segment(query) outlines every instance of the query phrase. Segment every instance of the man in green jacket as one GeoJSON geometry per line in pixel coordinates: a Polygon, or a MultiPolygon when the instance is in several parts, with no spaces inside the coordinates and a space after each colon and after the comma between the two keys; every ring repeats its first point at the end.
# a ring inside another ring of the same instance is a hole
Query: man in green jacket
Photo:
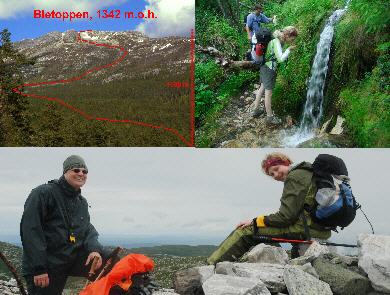
{"type": "Polygon", "coordinates": [[[81,194],[80,188],[86,183],[88,170],[84,161],[80,156],[72,155],[63,162],[63,175],[57,180],[53,180],[32,190],[25,203],[24,210],[20,226],[20,231],[23,248],[23,260],[22,264],[23,274],[27,283],[27,287],[29,295],[61,295],[68,276],[87,276],[90,264],[94,257],[98,257],[97,270],[101,267],[107,253],[98,241],[98,233],[90,221],[87,201],[81,194]]]}
{"type": "Polygon", "coordinates": [[[311,169],[311,164],[307,162],[303,162],[291,167],[292,162],[289,157],[281,153],[276,152],[268,155],[262,162],[262,168],[265,173],[278,181],[284,182],[284,185],[280,208],[276,213],[265,216],[264,215],[245,221],[239,223],[234,231],[227,237],[213,254],[207,260],[209,264],[215,264],[222,261],[233,261],[239,258],[253,246],[257,244],[253,236],[257,235],[291,239],[305,239],[306,236],[302,218],[302,212],[304,212],[311,237],[323,239],[328,239],[331,235],[330,231],[312,221],[308,212],[303,211],[304,204],[308,204],[311,208],[315,201],[316,186],[311,169]]]}

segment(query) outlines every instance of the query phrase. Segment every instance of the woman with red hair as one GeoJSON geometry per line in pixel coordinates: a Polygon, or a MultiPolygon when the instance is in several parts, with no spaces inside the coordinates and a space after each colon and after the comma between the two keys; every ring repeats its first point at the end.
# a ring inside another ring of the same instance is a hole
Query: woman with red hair
{"type": "Polygon", "coordinates": [[[312,207],[315,201],[315,195],[317,190],[312,170],[312,165],[307,162],[302,162],[294,166],[292,161],[286,154],[276,152],[267,155],[262,162],[262,169],[264,173],[270,176],[275,180],[284,182],[284,185],[280,208],[276,213],[268,215],[262,215],[239,223],[236,228],[207,260],[209,264],[215,264],[222,261],[234,261],[240,257],[253,246],[257,244],[256,239],[254,235],[291,239],[305,239],[306,235],[302,217],[304,213],[309,231],[311,237],[323,239],[328,239],[331,235],[331,231],[312,221],[309,213],[304,210],[304,205],[306,204],[312,207]]]}

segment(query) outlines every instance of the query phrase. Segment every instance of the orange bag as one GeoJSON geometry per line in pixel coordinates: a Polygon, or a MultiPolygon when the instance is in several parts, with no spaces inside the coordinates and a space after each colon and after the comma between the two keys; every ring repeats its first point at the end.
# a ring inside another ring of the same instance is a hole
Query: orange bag
{"type": "Polygon", "coordinates": [[[110,272],[104,277],[99,280],[92,283],[79,293],[79,295],[108,295],[111,288],[116,284],[121,283],[122,279],[126,279],[130,278],[133,274],[147,272],[153,270],[154,266],[153,261],[149,258],[143,255],[139,254],[129,254],[116,263],[110,272]]]}

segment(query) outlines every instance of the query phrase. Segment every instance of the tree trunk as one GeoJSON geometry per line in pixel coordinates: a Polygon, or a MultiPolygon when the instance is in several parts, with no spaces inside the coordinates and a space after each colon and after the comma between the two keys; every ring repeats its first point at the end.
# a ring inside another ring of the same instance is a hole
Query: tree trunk
{"type": "Polygon", "coordinates": [[[254,71],[259,69],[258,65],[251,61],[233,61],[223,55],[223,53],[212,47],[203,48],[197,45],[196,46],[196,50],[201,53],[206,54],[213,58],[214,58],[216,64],[225,69],[230,68],[232,68],[254,70],[254,71]]]}
{"type": "Polygon", "coordinates": [[[220,9],[223,14],[223,16],[226,20],[226,14],[222,4],[220,0],[217,0],[218,6],[219,4],[220,9]]]}

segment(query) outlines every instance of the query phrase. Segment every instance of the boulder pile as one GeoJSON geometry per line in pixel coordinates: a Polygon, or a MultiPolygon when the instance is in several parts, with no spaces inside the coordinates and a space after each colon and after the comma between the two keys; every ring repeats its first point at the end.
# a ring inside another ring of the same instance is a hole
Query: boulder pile
{"type": "Polygon", "coordinates": [[[175,292],[181,295],[234,295],[247,294],[260,295],[283,294],[296,295],[307,294],[326,295],[330,294],[349,295],[365,295],[390,294],[390,236],[360,234],[357,239],[359,252],[358,256],[347,256],[334,253],[327,247],[315,241],[304,252],[302,256],[291,260],[283,248],[269,245],[259,244],[247,253],[247,262],[221,262],[214,266],[201,266],[179,271],[174,276],[175,292]]]}

